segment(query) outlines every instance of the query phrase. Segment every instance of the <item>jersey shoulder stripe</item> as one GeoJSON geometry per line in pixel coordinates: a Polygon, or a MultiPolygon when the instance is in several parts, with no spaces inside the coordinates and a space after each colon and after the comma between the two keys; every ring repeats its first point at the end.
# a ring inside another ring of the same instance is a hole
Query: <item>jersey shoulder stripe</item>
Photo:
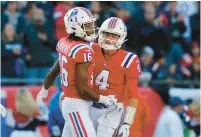
{"type": "Polygon", "coordinates": [[[122,63],[121,66],[127,68],[129,67],[134,59],[137,55],[130,52],[128,53],[127,54],[122,63]]]}
{"type": "Polygon", "coordinates": [[[71,49],[71,50],[69,54],[70,57],[75,58],[77,52],[82,49],[87,48],[89,48],[89,45],[83,44],[79,44],[75,46],[71,49]]]}

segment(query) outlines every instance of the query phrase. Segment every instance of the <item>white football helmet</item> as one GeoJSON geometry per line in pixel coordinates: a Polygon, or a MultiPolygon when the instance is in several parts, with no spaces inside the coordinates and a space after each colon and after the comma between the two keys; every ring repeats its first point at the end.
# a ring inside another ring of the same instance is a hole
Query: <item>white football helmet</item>
{"type": "Polygon", "coordinates": [[[96,27],[95,29],[94,23],[96,20],[93,16],[91,12],[87,9],[82,7],[75,7],[67,12],[64,17],[64,21],[67,33],[70,34],[76,33],[75,34],[75,36],[79,37],[87,41],[92,41],[97,38],[97,35],[95,33],[96,27]],[[92,29],[85,29],[85,24],[89,24],[87,23],[92,23],[93,27],[92,29]],[[87,31],[93,31],[93,34],[87,35],[87,31]]]}
{"type": "Polygon", "coordinates": [[[121,48],[122,44],[126,41],[125,39],[127,35],[127,30],[126,26],[123,21],[119,18],[115,17],[112,17],[104,21],[100,28],[99,29],[99,33],[98,31],[99,37],[98,42],[101,47],[107,50],[113,50],[121,48]],[[104,40],[106,40],[112,41],[113,40],[105,39],[104,39],[103,35],[104,32],[109,32],[107,33],[115,34],[120,36],[119,40],[116,43],[116,45],[108,44],[104,43],[104,40]]]}

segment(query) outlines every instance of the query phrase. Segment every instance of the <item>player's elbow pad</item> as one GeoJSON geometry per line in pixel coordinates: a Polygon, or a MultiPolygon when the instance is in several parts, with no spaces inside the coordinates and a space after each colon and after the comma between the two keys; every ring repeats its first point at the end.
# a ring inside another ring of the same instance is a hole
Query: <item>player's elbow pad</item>
{"type": "Polygon", "coordinates": [[[131,125],[132,125],[132,124],[134,121],[135,116],[136,112],[137,107],[136,109],[136,107],[128,106],[127,105],[126,112],[124,118],[124,123],[131,125]]]}

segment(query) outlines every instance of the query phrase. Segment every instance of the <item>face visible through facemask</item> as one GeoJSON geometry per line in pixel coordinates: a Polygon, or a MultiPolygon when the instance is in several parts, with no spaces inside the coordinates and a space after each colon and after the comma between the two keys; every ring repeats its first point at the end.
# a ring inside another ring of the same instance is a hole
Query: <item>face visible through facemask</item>
{"type": "Polygon", "coordinates": [[[85,28],[83,28],[88,36],[90,36],[90,35],[95,33],[95,29],[94,24],[92,21],[91,23],[87,23],[82,26],[85,28]]]}
{"type": "Polygon", "coordinates": [[[106,32],[103,32],[103,42],[101,43],[112,46],[116,46],[116,45],[119,40],[120,36],[119,35],[106,32]]]}

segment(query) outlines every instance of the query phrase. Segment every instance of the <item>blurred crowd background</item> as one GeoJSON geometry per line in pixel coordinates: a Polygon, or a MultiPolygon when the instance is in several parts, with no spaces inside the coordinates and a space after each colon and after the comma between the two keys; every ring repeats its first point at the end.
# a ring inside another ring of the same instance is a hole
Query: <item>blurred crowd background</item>
{"type": "Polygon", "coordinates": [[[11,2],[3,1],[1,4],[1,55],[2,62],[1,69],[2,84],[9,85],[9,78],[22,78],[36,80],[35,82],[12,81],[12,84],[22,85],[27,84],[38,84],[37,79],[43,79],[57,57],[55,48],[58,40],[67,35],[63,21],[63,17],[68,10],[76,6],[81,6],[90,9],[93,14],[97,19],[96,25],[100,27],[103,21],[112,16],[120,17],[126,23],[128,30],[128,41],[124,44],[124,48],[137,54],[141,60],[142,69],[144,73],[140,78],[141,83],[148,85],[151,80],[161,80],[173,84],[178,81],[184,80],[193,81],[200,81],[200,2],[181,2],[159,2],[161,1],[153,2],[113,2],[109,1],[105,2],[97,2],[99,1],[89,2],[85,1],[81,2],[78,1],[74,2],[65,1],[61,2],[49,2],[45,1],[31,2],[26,1],[16,2],[11,2]]]}

